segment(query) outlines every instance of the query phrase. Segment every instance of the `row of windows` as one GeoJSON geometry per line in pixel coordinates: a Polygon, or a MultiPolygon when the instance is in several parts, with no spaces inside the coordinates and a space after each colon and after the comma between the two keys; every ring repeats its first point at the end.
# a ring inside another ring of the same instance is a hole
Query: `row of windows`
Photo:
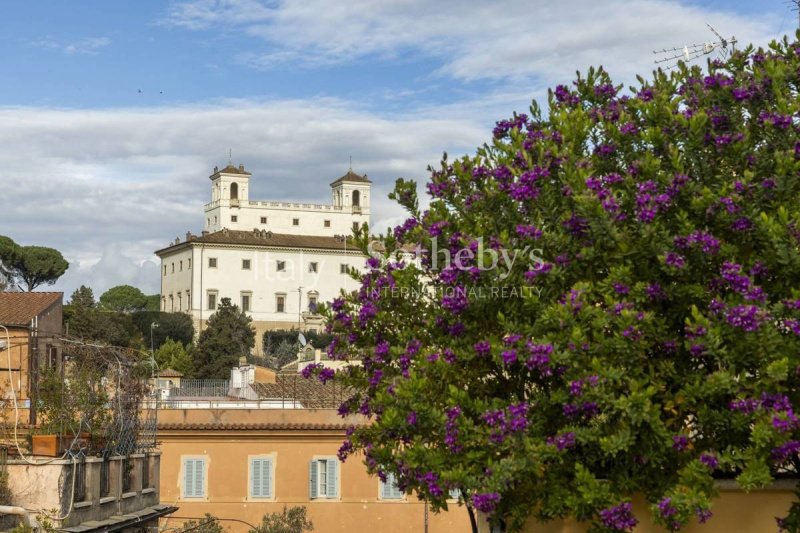
{"type": "MultiPolygon", "coordinates": [[[[285,260],[275,260],[275,270],[278,272],[286,272],[287,263],[285,260]]],[[[309,273],[319,273],[319,262],[309,262],[307,267],[309,273]]],[[[252,262],[250,259],[242,259],[242,264],[241,266],[242,270],[251,270],[252,262]]],[[[210,256],[208,259],[208,268],[218,268],[218,259],[210,256]]],[[[350,266],[347,264],[340,264],[340,273],[345,274],[349,272],[350,266]]]]}
{"type": "Polygon", "coordinates": [[[190,291],[186,289],[185,294],[186,305],[184,310],[183,300],[183,294],[179,290],[175,295],[171,294],[162,297],[162,311],[177,312],[184,311],[182,310],[191,311],[191,304],[190,291]]]}
{"type": "MultiPolygon", "coordinates": [[[[300,226],[300,218],[292,218],[292,225],[298,227],[300,226]]],[[[326,218],[323,222],[324,228],[331,228],[331,221],[326,218]]],[[[359,222],[355,221],[351,224],[354,230],[358,231],[360,226],[359,222]]],[[[238,223],[238,215],[231,215],[230,219],[232,223],[238,223]]],[[[260,223],[263,225],[267,225],[267,217],[262,216],[260,219],[260,223]]],[[[211,224],[211,218],[207,218],[207,225],[210,226],[211,224]]],[[[217,219],[218,218],[214,217],[214,224],[217,224],[217,219]]]]}
{"type": "MultiPolygon", "coordinates": [[[[252,312],[252,292],[240,292],[240,308],[242,312],[252,312]]],[[[287,293],[275,293],[275,312],[280,313],[286,313],[287,293]]],[[[306,294],[308,312],[316,313],[318,305],[318,296],[315,290],[306,294]]],[[[216,310],[219,295],[217,290],[209,290],[207,293],[207,309],[212,311],[216,310]]]]}
{"type": "MultiPolygon", "coordinates": [[[[286,272],[287,264],[286,260],[275,260],[275,268],[277,272],[286,272]]],[[[309,273],[319,273],[319,262],[309,262],[307,268],[309,273]]],[[[242,270],[252,270],[252,263],[251,259],[242,259],[241,266],[242,270]]],[[[218,258],[214,257],[208,257],[208,268],[218,268],[218,258]]],[[[340,274],[347,274],[350,269],[350,265],[342,263],[344,264],[340,264],[340,274]]],[[[184,270],[183,269],[184,260],[178,261],[179,267],[179,272],[184,270]]],[[[166,264],[163,266],[164,276],[166,276],[168,272],[168,267],[166,264]]],[[[171,272],[175,274],[175,262],[171,262],[171,272]]],[[[187,259],[187,269],[191,269],[191,259],[187,259]]]]}
{"type": "MultiPolygon", "coordinates": [[[[179,266],[177,271],[181,272],[183,271],[184,261],[180,260],[178,263],[179,266]]],[[[176,273],[175,266],[176,266],[175,262],[171,262],[171,273],[176,273]]],[[[187,258],[187,270],[191,269],[191,258],[187,258]]],[[[164,263],[163,270],[164,276],[166,276],[168,271],[167,265],[164,263]]]]}
{"type": "MultiPolygon", "coordinates": [[[[330,457],[321,457],[310,460],[308,466],[309,499],[336,499],[340,497],[340,471],[338,458],[330,457]]],[[[248,497],[252,499],[270,499],[275,497],[275,471],[274,456],[255,456],[248,459],[248,497]]],[[[208,498],[207,488],[210,484],[207,457],[186,457],[182,459],[183,475],[182,498],[208,498]]],[[[404,495],[397,485],[395,475],[388,474],[385,481],[379,481],[379,498],[386,500],[402,500],[404,495]]],[[[450,499],[457,499],[459,494],[455,491],[450,491],[450,499]]]]}

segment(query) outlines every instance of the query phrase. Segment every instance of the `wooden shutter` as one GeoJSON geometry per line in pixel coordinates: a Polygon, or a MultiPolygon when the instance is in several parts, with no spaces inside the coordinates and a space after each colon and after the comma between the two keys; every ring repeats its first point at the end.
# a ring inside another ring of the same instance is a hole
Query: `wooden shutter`
{"type": "Polygon", "coordinates": [[[195,497],[194,492],[194,460],[184,460],[184,497],[195,497]]]}
{"type": "Polygon", "coordinates": [[[271,485],[271,459],[251,459],[251,496],[255,498],[268,498],[272,496],[271,485]]]}
{"type": "Polygon", "coordinates": [[[327,498],[338,498],[338,484],[337,479],[338,475],[338,460],[334,459],[329,459],[326,461],[327,465],[327,498]]]}
{"type": "Polygon", "coordinates": [[[317,465],[317,461],[313,460],[309,462],[309,499],[316,499],[318,496],[318,484],[317,465]]]}
{"type": "Polygon", "coordinates": [[[402,499],[403,495],[399,488],[398,489],[396,478],[394,474],[388,473],[386,475],[386,481],[381,483],[381,499],[402,499]]]}
{"type": "Polygon", "coordinates": [[[204,465],[205,461],[201,459],[195,459],[194,462],[195,469],[194,478],[194,497],[205,497],[204,476],[204,465]]]}

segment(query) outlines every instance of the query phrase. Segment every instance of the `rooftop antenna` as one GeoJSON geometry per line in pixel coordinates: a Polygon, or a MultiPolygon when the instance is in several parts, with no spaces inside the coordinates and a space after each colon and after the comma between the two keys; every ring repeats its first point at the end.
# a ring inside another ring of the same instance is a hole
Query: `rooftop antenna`
{"type": "Polygon", "coordinates": [[[800,28],[800,0],[787,0],[787,3],[793,6],[795,6],[790,9],[797,12],[798,12],[798,28],[800,28]]]}
{"type": "MultiPolygon", "coordinates": [[[[349,170],[352,171],[352,155],[350,155],[349,158],[349,170]]],[[[799,2],[800,2],[800,0],[796,0],[799,2]]]]}
{"type": "MultiPolygon", "coordinates": [[[[723,59],[729,56],[735,49],[735,45],[737,41],[735,37],[725,38],[714,29],[710,24],[706,23],[706,25],[715,36],[717,40],[698,44],[687,45],[680,47],[658,50],[654,50],[653,55],[662,56],[653,61],[657,64],[667,64],[674,61],[674,63],[667,66],[668,70],[676,67],[679,61],[689,62],[700,57],[705,56],[717,51],[723,59]]],[[[792,0],[799,4],[800,0],[792,0]]]]}
{"type": "Polygon", "coordinates": [[[232,165],[232,150],[233,149],[229,148],[229,165],[232,165]]]}

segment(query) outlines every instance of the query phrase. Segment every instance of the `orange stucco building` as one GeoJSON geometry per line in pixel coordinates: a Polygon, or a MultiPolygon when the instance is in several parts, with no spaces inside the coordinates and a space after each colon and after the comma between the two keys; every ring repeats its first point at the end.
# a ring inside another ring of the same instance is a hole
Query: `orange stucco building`
{"type": "MultiPolygon", "coordinates": [[[[159,411],[158,432],[162,454],[160,484],[161,502],[181,509],[161,527],[174,527],[189,518],[203,517],[206,512],[223,519],[237,519],[257,526],[264,514],[281,511],[284,506],[305,506],[316,532],[380,533],[421,532],[426,531],[433,533],[469,531],[469,520],[465,508],[453,502],[449,511],[437,514],[427,513],[425,504],[414,497],[403,496],[367,473],[357,455],[342,464],[337,460],[336,453],[343,440],[346,426],[359,420],[342,420],[334,409],[240,409],[239,408],[167,409],[159,411]]],[[[234,532],[245,532],[249,527],[243,523],[222,521],[222,525],[234,532]]]]}
{"type": "Polygon", "coordinates": [[[0,292],[0,327],[0,359],[0,395],[4,400],[2,412],[5,423],[13,426],[15,416],[20,426],[36,423],[36,413],[29,408],[35,404],[36,386],[40,370],[46,366],[59,367],[61,363],[61,352],[58,338],[62,332],[62,292],[0,292]]]}

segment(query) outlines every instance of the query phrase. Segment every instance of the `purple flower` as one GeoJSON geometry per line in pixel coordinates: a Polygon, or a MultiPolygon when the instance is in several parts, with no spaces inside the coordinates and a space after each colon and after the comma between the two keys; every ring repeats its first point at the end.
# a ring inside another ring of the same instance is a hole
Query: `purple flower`
{"type": "Polygon", "coordinates": [[[517,362],[517,354],[516,350],[511,349],[511,350],[502,351],[501,355],[503,362],[507,367],[517,362]]]}
{"type": "Polygon", "coordinates": [[[672,448],[679,452],[685,451],[688,447],[689,443],[689,439],[684,435],[676,435],[672,437],[673,444],[672,448]]]}
{"type": "Polygon", "coordinates": [[[415,426],[417,423],[417,414],[415,411],[411,411],[407,416],[406,419],[406,423],[411,426],[415,426]]]}
{"type": "Polygon", "coordinates": [[[628,531],[634,528],[639,522],[632,513],[632,505],[629,501],[612,507],[601,510],[600,515],[601,520],[606,527],[618,531],[628,531]]]}
{"type": "Polygon", "coordinates": [[[665,261],[666,265],[679,269],[683,268],[685,265],[685,259],[680,255],[673,252],[667,252],[665,257],[665,261]]]}
{"type": "Polygon", "coordinates": [[[497,505],[500,501],[500,495],[497,493],[477,493],[472,496],[473,507],[488,515],[493,515],[497,505]]]}
{"type": "Polygon", "coordinates": [[[473,347],[478,355],[485,357],[490,354],[491,344],[487,341],[481,341],[476,343],[473,347]]]}
{"type": "Polygon", "coordinates": [[[660,513],[663,518],[668,518],[675,515],[677,513],[677,509],[673,506],[671,502],[671,498],[665,497],[659,502],[658,507],[660,513]]]}
{"type": "Polygon", "coordinates": [[[319,373],[318,378],[320,382],[325,383],[329,381],[334,379],[336,373],[334,369],[328,368],[323,368],[319,373]]]}
{"type": "Polygon", "coordinates": [[[772,458],[780,462],[784,462],[791,457],[796,456],[800,451],[800,441],[791,440],[778,447],[773,448],[771,454],[772,458]]]}
{"type": "Polygon", "coordinates": [[[712,470],[716,469],[719,463],[718,459],[713,455],[705,453],[700,455],[699,461],[710,469],[712,470]]]}
{"type": "Polygon", "coordinates": [[[568,448],[574,447],[576,443],[575,436],[575,432],[567,432],[562,434],[547,438],[547,443],[556,447],[557,450],[562,451],[568,448]]]}
{"type": "Polygon", "coordinates": [[[734,221],[731,225],[731,229],[734,231],[747,231],[753,228],[753,222],[747,217],[740,217],[734,221]]]}
{"type": "Polygon", "coordinates": [[[726,320],[731,326],[742,329],[747,332],[757,331],[766,317],[766,312],[756,305],[739,305],[726,310],[726,320]]]}

